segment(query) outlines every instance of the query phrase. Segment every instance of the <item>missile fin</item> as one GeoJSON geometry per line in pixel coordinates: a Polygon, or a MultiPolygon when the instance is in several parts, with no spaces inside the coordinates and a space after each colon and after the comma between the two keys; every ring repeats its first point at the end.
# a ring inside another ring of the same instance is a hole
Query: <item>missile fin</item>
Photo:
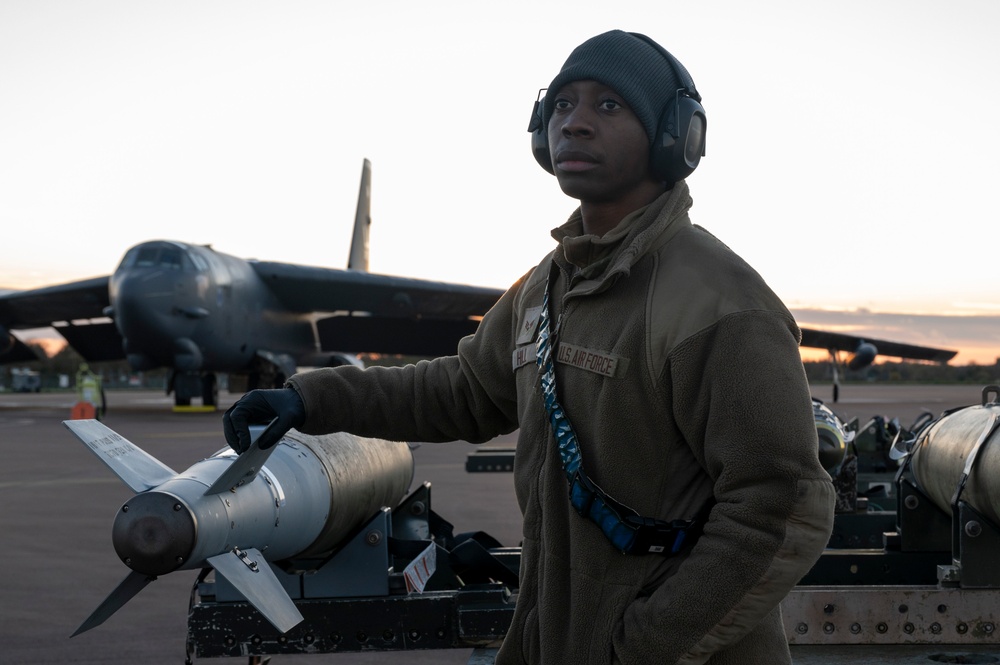
{"type": "Polygon", "coordinates": [[[223,575],[279,632],[285,633],[304,620],[294,603],[275,576],[273,571],[261,552],[253,548],[242,550],[235,548],[231,551],[211,557],[206,560],[218,573],[223,575]]]}
{"type": "Polygon", "coordinates": [[[101,624],[116,612],[129,600],[137,594],[157,577],[147,575],[132,571],[76,630],[70,637],[78,635],[101,624]]]}
{"type": "MultiPolygon", "coordinates": [[[[260,437],[268,429],[264,428],[251,427],[251,435],[253,440],[249,449],[237,457],[205,492],[205,496],[217,495],[253,481],[268,458],[278,444],[263,450],[258,447],[257,442],[260,437]]],[[[268,426],[274,425],[278,419],[274,419],[268,426]]]]}
{"type": "Polygon", "coordinates": [[[139,493],[153,488],[176,476],[177,472],[167,466],[97,420],[67,420],[62,423],[80,440],[133,491],[139,493]]]}

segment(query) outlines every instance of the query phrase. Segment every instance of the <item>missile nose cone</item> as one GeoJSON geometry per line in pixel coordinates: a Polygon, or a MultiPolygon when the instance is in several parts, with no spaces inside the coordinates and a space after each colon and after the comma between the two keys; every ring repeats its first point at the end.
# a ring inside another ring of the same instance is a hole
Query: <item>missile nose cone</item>
{"type": "Polygon", "coordinates": [[[193,512],[178,498],[162,492],[151,491],[137,495],[122,506],[115,519],[112,531],[113,546],[118,555],[129,568],[143,574],[157,576],[176,570],[188,562],[196,541],[196,524],[193,512]]]}

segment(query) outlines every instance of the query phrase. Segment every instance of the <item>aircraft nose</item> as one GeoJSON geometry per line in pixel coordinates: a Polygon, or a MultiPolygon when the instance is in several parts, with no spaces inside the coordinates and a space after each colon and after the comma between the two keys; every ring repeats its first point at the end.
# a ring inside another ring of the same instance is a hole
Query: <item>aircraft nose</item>
{"type": "Polygon", "coordinates": [[[168,573],[179,568],[187,561],[195,545],[196,533],[195,518],[191,510],[177,498],[166,493],[153,491],[138,494],[121,507],[115,519],[112,531],[113,548],[126,566],[139,573],[156,576],[168,573]]]}
{"type": "Polygon", "coordinates": [[[130,365],[138,370],[162,366],[171,366],[184,371],[198,371],[204,360],[200,349],[192,340],[193,333],[210,314],[199,299],[189,297],[191,293],[189,275],[155,269],[138,270],[122,269],[112,278],[111,299],[116,325],[121,336],[125,341],[125,353],[130,365]]]}
{"type": "Polygon", "coordinates": [[[127,338],[131,337],[160,338],[165,322],[163,312],[170,309],[172,300],[172,291],[157,284],[151,279],[138,279],[132,275],[124,275],[116,279],[112,293],[112,306],[117,324],[122,335],[127,338]]]}

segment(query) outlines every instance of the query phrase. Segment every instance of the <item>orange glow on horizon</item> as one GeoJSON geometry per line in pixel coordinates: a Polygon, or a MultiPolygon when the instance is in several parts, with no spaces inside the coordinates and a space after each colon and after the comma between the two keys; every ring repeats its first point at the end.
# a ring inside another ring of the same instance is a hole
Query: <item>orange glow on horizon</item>
{"type": "MultiPolygon", "coordinates": [[[[1000,349],[989,346],[971,347],[960,349],[958,353],[948,364],[954,366],[959,366],[973,364],[990,366],[996,364],[1000,358],[1000,349]]],[[[818,362],[829,361],[830,357],[826,350],[812,348],[800,347],[800,354],[804,362],[818,362]]],[[[901,359],[885,356],[876,356],[875,365],[887,362],[897,362],[901,359]]],[[[847,354],[842,354],[844,358],[847,354]]]]}
{"type": "MultiPolygon", "coordinates": [[[[947,364],[954,366],[973,364],[984,366],[991,366],[1000,362],[1000,349],[989,345],[975,345],[960,349],[958,354],[947,364]]],[[[39,345],[49,358],[61,351],[67,346],[67,342],[59,336],[32,335],[21,339],[26,343],[31,343],[39,345]]],[[[829,354],[826,350],[813,348],[800,347],[800,354],[804,362],[822,362],[829,361],[829,354]]],[[[875,361],[876,365],[886,362],[898,362],[899,358],[878,356],[875,361]]],[[[368,354],[373,359],[381,358],[381,354],[368,354]]],[[[846,353],[841,355],[846,358],[846,353]]]]}

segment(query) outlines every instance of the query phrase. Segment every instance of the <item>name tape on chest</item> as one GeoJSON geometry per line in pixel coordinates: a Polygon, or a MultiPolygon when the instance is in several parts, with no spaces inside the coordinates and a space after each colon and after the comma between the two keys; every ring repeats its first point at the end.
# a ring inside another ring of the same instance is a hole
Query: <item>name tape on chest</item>
{"type": "MultiPolygon", "coordinates": [[[[628,363],[628,359],[617,355],[564,343],[560,343],[557,350],[556,362],[608,377],[621,376],[626,370],[628,363]]],[[[516,370],[526,365],[536,363],[536,345],[532,343],[516,347],[512,355],[512,367],[516,370]]]]}
{"type": "Polygon", "coordinates": [[[627,365],[627,359],[607,352],[594,350],[565,343],[560,343],[557,350],[556,362],[608,377],[620,376],[624,371],[627,365]]]}
{"type": "Polygon", "coordinates": [[[512,364],[514,371],[528,364],[534,364],[536,361],[536,345],[532,343],[515,348],[512,357],[512,364]]]}

